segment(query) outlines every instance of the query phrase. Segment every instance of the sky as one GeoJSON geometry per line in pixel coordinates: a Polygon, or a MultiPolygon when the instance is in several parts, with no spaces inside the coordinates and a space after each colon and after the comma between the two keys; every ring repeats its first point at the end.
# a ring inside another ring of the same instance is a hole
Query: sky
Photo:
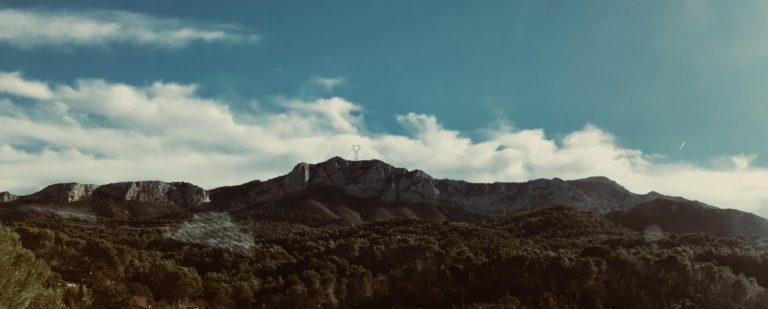
{"type": "Polygon", "coordinates": [[[234,1],[216,6],[207,1],[4,1],[0,6],[0,190],[26,195],[54,182],[105,183],[132,180],[188,181],[209,188],[283,175],[299,162],[321,162],[335,155],[353,159],[352,144],[361,144],[360,159],[380,159],[397,166],[423,170],[436,177],[485,182],[553,178],[574,179],[598,175],[610,177],[636,193],[655,191],[768,216],[768,86],[768,3],[757,1],[380,1],[234,1]]]}

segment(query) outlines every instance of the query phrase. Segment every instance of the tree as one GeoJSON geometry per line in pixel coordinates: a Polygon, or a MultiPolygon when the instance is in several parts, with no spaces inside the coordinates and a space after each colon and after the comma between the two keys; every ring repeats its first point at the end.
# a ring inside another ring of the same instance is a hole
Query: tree
{"type": "Polygon", "coordinates": [[[240,282],[235,282],[232,287],[232,298],[238,303],[240,308],[248,308],[253,300],[253,294],[252,290],[246,283],[240,282]]]}
{"type": "Polygon", "coordinates": [[[195,269],[176,265],[174,261],[166,260],[162,260],[153,265],[150,269],[150,272],[154,277],[151,287],[156,297],[167,300],[174,303],[185,299],[192,299],[198,296],[202,291],[202,283],[200,278],[195,269]]]}
{"type": "Polygon", "coordinates": [[[78,284],[75,286],[67,286],[64,290],[63,300],[67,308],[74,309],[83,309],[88,308],[92,305],[93,301],[93,294],[92,290],[88,289],[84,284],[78,284]]]}
{"type": "Polygon", "coordinates": [[[64,308],[60,293],[50,286],[53,274],[46,263],[36,258],[32,252],[22,247],[17,234],[7,227],[0,225],[0,307],[7,308],[64,308]]]}
{"type": "Polygon", "coordinates": [[[105,278],[98,278],[93,288],[94,298],[95,298],[91,308],[115,309],[127,308],[130,306],[131,296],[127,287],[121,283],[109,280],[105,278]]]}
{"type": "Polygon", "coordinates": [[[222,305],[226,304],[229,300],[230,291],[229,287],[218,281],[207,278],[203,283],[203,295],[204,299],[212,304],[217,305],[222,305]]]}

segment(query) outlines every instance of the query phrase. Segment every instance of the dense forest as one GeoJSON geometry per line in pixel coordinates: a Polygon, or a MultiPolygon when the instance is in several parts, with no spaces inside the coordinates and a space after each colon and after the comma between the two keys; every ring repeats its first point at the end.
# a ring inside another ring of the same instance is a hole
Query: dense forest
{"type": "Polygon", "coordinates": [[[473,223],[435,223],[423,221],[399,220],[351,225],[325,225],[316,227],[287,223],[251,222],[245,225],[254,242],[242,251],[181,241],[168,235],[174,226],[146,226],[40,216],[23,220],[5,220],[0,235],[0,307],[17,308],[130,308],[140,297],[157,309],[184,304],[207,308],[580,308],[768,308],[768,241],[755,237],[718,237],[706,234],[676,234],[654,231],[638,232],[629,230],[600,215],[563,208],[516,212],[473,223]]]}

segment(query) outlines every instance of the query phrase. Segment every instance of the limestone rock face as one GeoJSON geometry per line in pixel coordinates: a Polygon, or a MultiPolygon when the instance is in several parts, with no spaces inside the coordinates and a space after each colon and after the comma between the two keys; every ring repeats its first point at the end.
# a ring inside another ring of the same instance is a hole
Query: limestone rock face
{"type": "Polygon", "coordinates": [[[639,204],[660,198],[681,199],[674,197],[667,197],[654,192],[643,195],[633,193],[608,178],[597,177],[568,181],[557,179],[540,179],[522,183],[471,183],[453,180],[435,179],[422,171],[397,168],[378,160],[362,161],[349,161],[336,157],[325,162],[314,164],[300,163],[289,174],[263,182],[257,181],[238,186],[213,189],[210,193],[213,204],[224,208],[235,209],[276,200],[280,198],[329,187],[341,189],[345,193],[355,197],[386,202],[406,202],[453,207],[480,214],[489,215],[521,209],[556,207],[570,207],[604,213],[617,210],[625,210],[639,204]]]}
{"type": "Polygon", "coordinates": [[[0,192],[0,202],[9,202],[14,200],[18,198],[19,197],[15,195],[10,193],[11,192],[0,192]]]}
{"type": "Polygon", "coordinates": [[[62,204],[74,202],[90,198],[94,190],[98,186],[91,184],[65,183],[51,185],[36,193],[20,198],[22,200],[46,203],[62,204]]]}
{"type": "Polygon", "coordinates": [[[309,164],[305,163],[300,163],[288,174],[283,177],[283,184],[285,188],[289,188],[289,190],[295,190],[304,188],[308,185],[310,172],[309,169],[309,164]]]}
{"type": "Polygon", "coordinates": [[[147,202],[166,203],[185,208],[190,208],[198,206],[209,201],[208,195],[204,189],[188,183],[182,182],[172,182],[170,183],[158,181],[140,181],[136,182],[126,182],[114,183],[100,186],[93,193],[93,198],[107,199],[121,201],[136,201],[147,202]]]}
{"type": "Polygon", "coordinates": [[[141,181],[137,182],[127,182],[115,183],[99,186],[88,184],[68,183],[56,184],[49,186],[38,192],[27,196],[20,197],[18,201],[30,203],[61,204],[98,199],[104,200],[152,202],[172,205],[185,208],[197,207],[210,201],[206,190],[191,184],[182,182],[141,181]]]}

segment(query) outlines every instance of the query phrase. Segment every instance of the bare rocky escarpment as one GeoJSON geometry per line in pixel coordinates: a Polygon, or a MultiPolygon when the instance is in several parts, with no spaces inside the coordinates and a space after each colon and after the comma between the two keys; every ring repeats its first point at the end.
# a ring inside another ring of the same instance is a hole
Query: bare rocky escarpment
{"type": "Polygon", "coordinates": [[[204,189],[188,183],[180,182],[142,181],[128,182],[115,183],[99,186],[91,184],[65,183],[51,185],[36,193],[18,198],[17,200],[22,203],[65,204],[96,199],[119,201],[130,201],[149,202],[172,205],[185,208],[197,207],[209,201],[208,194],[204,189]]]}
{"type": "Polygon", "coordinates": [[[61,204],[74,202],[90,198],[94,189],[98,186],[91,184],[67,183],[61,183],[59,184],[54,184],[46,187],[40,191],[33,194],[21,197],[17,200],[24,202],[34,202],[50,204],[61,204]]]}
{"type": "Polygon", "coordinates": [[[191,184],[183,182],[172,182],[170,183],[158,181],[141,181],[137,182],[128,182],[114,183],[100,186],[93,192],[93,197],[121,201],[136,201],[147,202],[166,203],[185,208],[195,207],[210,201],[206,191],[201,188],[191,184]]]}

